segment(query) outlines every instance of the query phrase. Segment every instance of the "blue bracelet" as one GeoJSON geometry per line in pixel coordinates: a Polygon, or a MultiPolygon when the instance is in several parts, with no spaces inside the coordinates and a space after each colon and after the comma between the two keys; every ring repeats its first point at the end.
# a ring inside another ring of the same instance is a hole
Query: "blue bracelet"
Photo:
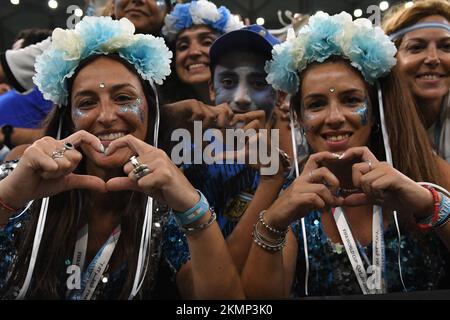
{"type": "Polygon", "coordinates": [[[200,196],[200,199],[194,207],[184,212],[180,212],[174,211],[174,216],[178,224],[181,226],[189,225],[198,220],[206,214],[210,209],[209,203],[205,197],[200,191],[196,189],[196,190],[200,196]]]}

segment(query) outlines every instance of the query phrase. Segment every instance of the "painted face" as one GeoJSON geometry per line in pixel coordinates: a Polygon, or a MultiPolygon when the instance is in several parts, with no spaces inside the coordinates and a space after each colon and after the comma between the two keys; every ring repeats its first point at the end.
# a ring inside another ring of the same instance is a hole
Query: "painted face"
{"type": "Polygon", "coordinates": [[[372,114],[367,91],[365,84],[359,73],[344,62],[330,62],[311,66],[306,71],[302,80],[301,95],[301,109],[300,122],[304,129],[308,143],[315,152],[325,151],[336,152],[341,152],[351,147],[368,145],[371,130],[372,114]]]}
{"type": "MultiPolygon", "coordinates": [[[[85,130],[97,136],[105,148],[114,140],[130,133],[143,141],[146,137],[148,122],[148,107],[144,92],[139,79],[123,65],[119,62],[103,57],[92,62],[81,70],[74,81],[71,96],[72,120],[76,131],[85,130]],[[98,70],[102,70],[99,76],[98,70]]],[[[89,159],[98,167],[118,167],[126,163],[133,154],[131,150],[124,148],[107,157],[95,151],[87,145],[83,150],[89,159]]]]}
{"type": "MultiPolygon", "coordinates": [[[[403,38],[397,54],[398,61],[397,68],[404,78],[416,98],[425,100],[438,99],[441,101],[442,97],[448,93],[450,85],[450,32],[439,28],[433,29],[420,29],[407,33],[403,38]]],[[[436,22],[448,24],[450,22],[440,16],[430,16],[419,21],[420,22],[436,22]]]]}
{"type": "Polygon", "coordinates": [[[235,114],[258,110],[265,110],[268,118],[269,118],[276,103],[277,97],[277,93],[265,80],[267,74],[264,70],[265,58],[259,54],[248,52],[233,52],[221,58],[214,71],[214,80],[215,104],[228,103],[235,114]]]}
{"type": "Polygon", "coordinates": [[[167,8],[164,0],[114,0],[114,14],[116,19],[127,18],[135,25],[137,32],[158,35],[163,24],[164,18],[167,13],[167,8]]]}
{"type": "Polygon", "coordinates": [[[191,85],[206,83],[211,79],[211,73],[209,67],[209,51],[210,47],[217,37],[217,33],[210,28],[205,26],[196,26],[182,31],[177,38],[175,46],[176,47],[175,62],[176,71],[179,78],[182,82],[191,85]]]}

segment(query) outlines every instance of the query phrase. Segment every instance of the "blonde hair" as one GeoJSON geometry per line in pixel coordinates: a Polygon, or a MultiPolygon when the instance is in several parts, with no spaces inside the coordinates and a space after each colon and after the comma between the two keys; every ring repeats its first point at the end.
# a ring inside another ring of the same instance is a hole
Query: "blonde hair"
{"type": "MultiPolygon", "coordinates": [[[[450,22],[450,3],[446,0],[416,0],[412,6],[408,8],[402,3],[395,6],[390,9],[383,18],[382,27],[386,34],[391,34],[397,31],[414,24],[426,17],[434,15],[442,16],[450,22]]],[[[396,45],[399,46],[401,42],[401,39],[396,41],[396,45]]]]}

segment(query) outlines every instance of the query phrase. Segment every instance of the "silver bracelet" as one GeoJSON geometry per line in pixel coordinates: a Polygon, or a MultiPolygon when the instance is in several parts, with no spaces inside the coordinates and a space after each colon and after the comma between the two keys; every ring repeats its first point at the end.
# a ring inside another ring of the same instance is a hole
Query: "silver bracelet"
{"type": "Polygon", "coordinates": [[[259,220],[263,226],[273,233],[280,236],[285,236],[287,233],[289,228],[287,228],[284,230],[279,230],[271,226],[264,221],[264,215],[266,211],[267,210],[264,210],[260,212],[259,216],[259,220]]]}
{"type": "Polygon", "coordinates": [[[18,163],[19,160],[13,160],[11,161],[6,161],[0,164],[0,180],[2,180],[8,176],[16,167],[18,163]]]}
{"type": "Polygon", "coordinates": [[[211,208],[210,207],[211,216],[208,221],[202,224],[190,227],[179,225],[180,229],[187,235],[197,233],[205,229],[211,225],[216,221],[217,217],[217,216],[213,209],[211,208]]]}
{"type": "Polygon", "coordinates": [[[270,251],[279,251],[283,249],[286,243],[286,235],[283,235],[283,236],[276,239],[270,239],[261,234],[258,228],[258,224],[261,222],[259,220],[254,226],[252,234],[253,239],[255,243],[264,249],[270,251]]]}

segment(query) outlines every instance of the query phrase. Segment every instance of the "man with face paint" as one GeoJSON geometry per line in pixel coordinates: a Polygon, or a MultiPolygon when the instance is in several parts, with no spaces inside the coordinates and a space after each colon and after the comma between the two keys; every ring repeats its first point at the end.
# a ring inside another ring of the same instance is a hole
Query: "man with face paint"
{"type": "Polygon", "coordinates": [[[276,90],[266,82],[266,78],[267,74],[264,69],[265,63],[271,56],[271,52],[274,45],[280,43],[280,41],[259,25],[251,25],[236,31],[230,32],[224,35],[215,41],[210,50],[210,66],[212,75],[212,81],[210,84],[210,96],[216,105],[223,103],[228,103],[235,114],[243,114],[264,109],[266,120],[270,119],[272,113],[277,101],[280,97],[276,90]]]}
{"type": "MultiPolygon", "coordinates": [[[[257,130],[269,126],[269,120],[276,111],[276,120],[282,120],[277,107],[284,97],[266,83],[265,61],[271,59],[271,52],[274,45],[280,42],[260,26],[252,25],[223,35],[214,42],[210,50],[210,65],[212,76],[209,86],[211,98],[215,102],[216,106],[226,104],[232,109],[233,115],[232,120],[224,125],[230,127],[257,130]]],[[[245,262],[251,243],[251,228],[256,221],[261,208],[268,205],[273,199],[255,189],[261,184],[270,188],[279,188],[283,184],[285,164],[280,164],[278,175],[260,175],[258,170],[246,164],[216,164],[209,165],[195,165],[183,170],[185,175],[194,187],[205,192],[205,195],[215,208],[220,226],[235,264],[240,271],[245,262]]],[[[169,261],[175,271],[182,273],[189,256],[186,240],[169,220],[165,250],[169,261]]],[[[289,137],[289,123],[285,121],[277,121],[274,127],[280,129],[280,148],[287,151],[290,146],[290,139],[281,139],[285,132],[289,137]],[[282,141],[288,141],[284,146],[282,141]]],[[[278,151],[270,153],[278,160],[279,156],[278,151]]]]}

